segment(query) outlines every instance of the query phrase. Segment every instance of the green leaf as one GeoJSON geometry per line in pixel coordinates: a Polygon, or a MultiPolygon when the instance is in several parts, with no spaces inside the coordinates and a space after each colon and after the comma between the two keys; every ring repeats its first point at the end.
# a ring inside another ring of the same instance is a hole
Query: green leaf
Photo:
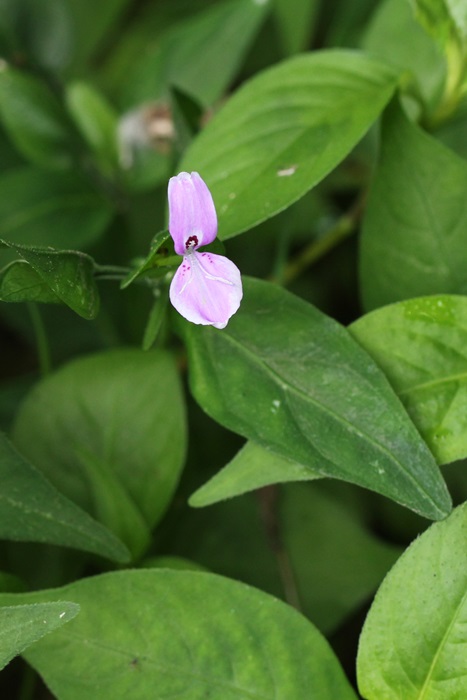
{"type": "Polygon", "coordinates": [[[374,359],[385,373],[438,462],[443,464],[467,457],[467,298],[455,296],[434,296],[409,300],[385,307],[362,317],[348,328],[352,334],[374,359]]]}
{"type": "Polygon", "coordinates": [[[399,555],[401,550],[376,537],[365,524],[346,506],[318,485],[289,484],[281,489],[280,508],[281,535],[284,549],[288,555],[295,580],[301,609],[321,631],[328,636],[353,613],[367,602],[399,555]]]}
{"type": "MultiPolygon", "coordinates": [[[[226,700],[258,699],[299,700],[309,697],[324,700],[357,700],[330,646],[308,621],[292,608],[258,590],[209,573],[161,570],[142,570],[113,573],[84,580],[58,590],[60,595],[71,597],[81,606],[81,613],[71,625],[45,639],[25,653],[27,660],[39,672],[54,695],[63,700],[81,700],[84,696],[97,700],[146,700],[156,692],[159,697],[179,696],[189,700],[211,697],[226,700]],[[125,611],[115,623],[115,610],[125,611]],[[312,659],[314,663],[304,663],[304,659],[312,659]]],[[[0,595],[0,602],[42,600],[58,596],[56,590],[17,596],[0,595]]]]}
{"type": "Polygon", "coordinates": [[[82,178],[76,173],[54,173],[28,167],[22,167],[0,175],[0,236],[15,243],[23,243],[37,245],[48,245],[58,248],[83,248],[96,241],[109,224],[113,213],[112,206],[82,178]]]}
{"type": "Polygon", "coordinates": [[[467,163],[407,120],[398,103],[393,102],[383,117],[381,157],[370,193],[361,240],[361,287],[364,304],[369,309],[412,297],[430,294],[467,292],[467,279],[465,273],[467,265],[467,163]]]}
{"type": "Polygon", "coordinates": [[[346,480],[382,494],[430,518],[439,519],[450,511],[450,498],[435,461],[392,390],[384,375],[344,328],[309,304],[272,284],[246,278],[244,282],[244,297],[240,310],[223,331],[181,323],[189,354],[190,386],[195,397],[205,411],[221,424],[285,457],[310,467],[313,473],[346,480]]]}
{"type": "Polygon", "coordinates": [[[435,38],[442,47],[446,46],[451,38],[451,34],[454,28],[452,19],[449,9],[449,0],[410,0],[414,10],[416,17],[425,30],[435,38]]]}
{"type": "Polygon", "coordinates": [[[105,0],[105,2],[92,2],[92,0],[62,0],[71,17],[75,36],[73,50],[71,70],[77,74],[82,74],[87,64],[97,50],[108,38],[109,34],[115,31],[117,24],[126,8],[130,4],[130,0],[105,0]]]}
{"type": "Polygon", "coordinates": [[[0,433],[0,475],[2,486],[0,497],[0,538],[16,541],[42,542],[75,548],[83,551],[92,552],[119,562],[128,561],[128,552],[121,542],[112,534],[53,487],[36,468],[15,450],[4,434],[0,433]]]}
{"type": "Polygon", "coordinates": [[[117,124],[118,124],[117,115],[101,94],[90,84],[81,81],[77,81],[67,86],[66,101],[68,109],[76,125],[95,154],[98,161],[106,171],[112,173],[117,169],[118,163],[117,124]]]}
{"type": "Polygon", "coordinates": [[[389,99],[395,87],[396,79],[391,69],[357,52],[335,50],[297,56],[267,70],[245,84],[229,101],[193,142],[180,165],[180,170],[199,171],[211,189],[218,213],[220,238],[226,239],[244,231],[284,209],[302,196],[338,165],[371,126],[389,99]]]}
{"type": "Polygon", "coordinates": [[[64,602],[47,602],[28,605],[17,605],[0,608],[0,669],[4,668],[13,657],[21,653],[32,644],[46,635],[52,632],[71,620],[79,613],[80,606],[75,603],[63,601],[64,602]]]}
{"type": "Polygon", "coordinates": [[[234,77],[268,9],[269,0],[258,2],[254,0],[229,0],[213,5],[204,12],[185,20],[168,31],[160,42],[148,48],[134,66],[125,83],[124,101],[127,107],[169,96],[172,84],[208,106],[220,98],[234,77]]]}
{"type": "MultiPolygon", "coordinates": [[[[36,274],[40,281],[47,286],[56,299],[47,299],[47,292],[38,301],[54,301],[59,300],[85,319],[92,319],[96,317],[99,309],[99,297],[97,288],[94,278],[94,261],[86,254],[76,251],[58,251],[50,249],[43,249],[14,244],[0,239],[0,246],[7,247],[23,258],[36,274]]],[[[34,285],[34,279],[30,280],[34,285]]]]}
{"type": "Polygon", "coordinates": [[[17,260],[8,265],[0,271],[0,300],[7,302],[24,302],[29,301],[47,303],[61,303],[61,301],[48,285],[32,267],[26,262],[22,260],[17,260]]]}
{"type": "Polygon", "coordinates": [[[279,33],[283,47],[284,52],[288,55],[294,54],[307,49],[314,29],[319,7],[319,0],[274,0],[274,12],[276,17],[277,29],[279,33]]]}
{"type": "Polygon", "coordinates": [[[18,150],[27,159],[33,163],[45,167],[63,169],[71,166],[70,135],[65,115],[60,104],[53,93],[37,78],[24,74],[6,65],[0,71],[0,120],[18,150]]]}
{"type": "MultiPolygon", "coordinates": [[[[14,440],[23,453],[31,459],[60,491],[96,516],[105,513],[107,524],[120,533],[130,530],[127,523],[136,522],[135,507],[148,527],[152,527],[160,520],[175,490],[184,461],[186,440],[186,428],[180,383],[172,357],[163,351],[145,351],[132,349],[104,352],[75,360],[37,384],[20,408],[14,430],[14,440]]],[[[140,535],[146,537],[145,532],[140,528],[140,535]]]]}
{"type": "Polygon", "coordinates": [[[284,457],[268,448],[260,445],[252,441],[248,441],[245,445],[224,468],[193,494],[188,502],[194,507],[202,507],[269,485],[289,481],[307,481],[320,478],[321,474],[313,472],[311,467],[284,457]]]}
{"type": "Polygon", "coordinates": [[[452,19],[462,40],[465,42],[467,38],[467,8],[464,0],[446,0],[446,4],[450,13],[452,19]]]}
{"type": "Polygon", "coordinates": [[[150,349],[156,342],[164,320],[166,316],[166,312],[168,307],[168,291],[165,287],[162,293],[155,298],[145,328],[142,344],[142,349],[146,351],[150,349]]]}
{"type": "Polygon", "coordinates": [[[411,545],[394,567],[382,585],[370,610],[360,639],[357,670],[360,691],[366,700],[434,700],[438,698],[445,700],[458,700],[467,696],[466,658],[467,654],[467,551],[466,542],[467,520],[467,503],[455,510],[445,521],[435,524],[411,545]]]}
{"type": "Polygon", "coordinates": [[[128,275],[121,283],[120,288],[125,289],[137,279],[144,275],[144,274],[155,270],[160,262],[164,262],[163,259],[164,255],[161,253],[161,249],[168,240],[170,240],[170,234],[166,229],[157,233],[152,240],[149,253],[128,275]]]}
{"type": "Polygon", "coordinates": [[[416,82],[416,86],[408,85],[410,95],[419,90],[424,100],[430,105],[437,103],[445,80],[446,66],[445,59],[439,47],[430,38],[415,19],[408,0],[387,0],[379,4],[363,36],[361,47],[375,57],[392,65],[403,71],[409,71],[416,82]],[[393,49],[397,42],[397,52],[393,49]]]}

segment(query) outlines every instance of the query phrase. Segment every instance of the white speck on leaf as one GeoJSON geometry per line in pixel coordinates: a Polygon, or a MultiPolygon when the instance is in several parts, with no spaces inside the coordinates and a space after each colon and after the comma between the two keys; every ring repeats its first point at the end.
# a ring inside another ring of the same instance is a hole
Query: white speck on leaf
{"type": "Polygon", "coordinates": [[[272,401],[271,413],[276,414],[281,404],[280,400],[276,399],[272,401]]]}
{"type": "Polygon", "coordinates": [[[296,171],[298,166],[297,165],[293,165],[287,168],[281,169],[277,171],[277,175],[280,177],[287,177],[293,175],[296,171]]]}

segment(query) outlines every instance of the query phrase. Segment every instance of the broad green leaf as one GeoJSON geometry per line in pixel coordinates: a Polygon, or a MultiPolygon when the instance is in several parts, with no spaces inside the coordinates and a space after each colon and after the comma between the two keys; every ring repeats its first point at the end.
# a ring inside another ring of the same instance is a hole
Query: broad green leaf
{"type": "Polygon", "coordinates": [[[348,617],[367,602],[399,555],[400,549],[376,537],[365,524],[331,494],[327,493],[317,485],[289,484],[281,488],[280,509],[281,537],[293,571],[301,610],[327,637],[348,617]]]}
{"type": "Polygon", "coordinates": [[[105,0],[105,2],[95,2],[91,0],[62,0],[71,17],[75,38],[73,50],[71,70],[75,73],[82,73],[88,63],[98,49],[108,38],[115,29],[126,7],[131,4],[130,0],[105,0]]]}
{"type": "Polygon", "coordinates": [[[18,59],[18,53],[22,53],[22,63],[36,65],[58,73],[63,72],[69,61],[74,41],[70,15],[63,0],[42,0],[38,2],[34,0],[3,0],[0,7],[0,36],[5,37],[7,48],[3,56],[14,64],[18,59]]]}
{"type": "Polygon", "coordinates": [[[194,507],[202,507],[269,485],[289,481],[307,481],[320,478],[321,473],[314,473],[311,467],[297,462],[278,454],[270,449],[249,440],[227,465],[191,496],[190,505],[194,507]]]}
{"type": "Polygon", "coordinates": [[[467,163],[409,121],[397,103],[393,102],[383,117],[381,158],[376,171],[364,220],[361,244],[361,287],[364,304],[368,310],[396,301],[427,294],[467,293],[467,200],[465,196],[467,185],[467,163]]]}
{"type": "Polygon", "coordinates": [[[39,245],[48,245],[58,248],[83,248],[94,242],[104,231],[112,218],[113,210],[110,204],[80,176],[75,173],[53,173],[27,167],[22,167],[0,175],[0,237],[16,243],[39,245]]]}
{"type": "MultiPolygon", "coordinates": [[[[415,19],[408,0],[387,0],[379,4],[364,34],[361,42],[362,48],[377,58],[397,67],[400,71],[409,71],[416,82],[416,86],[408,85],[409,94],[419,90],[425,101],[430,105],[439,100],[440,94],[445,78],[446,66],[444,57],[440,49],[420,26],[415,19]],[[393,49],[397,42],[397,52],[393,49]]],[[[409,82],[404,77],[404,83],[409,82]]]]}
{"type": "Polygon", "coordinates": [[[208,106],[220,98],[234,77],[264,17],[270,0],[229,0],[214,4],[204,12],[185,20],[168,31],[160,41],[146,50],[135,64],[125,83],[124,101],[127,107],[170,96],[170,86],[174,85],[208,106]]]}
{"type": "Polygon", "coordinates": [[[15,541],[41,542],[70,547],[97,554],[121,562],[128,561],[128,552],[121,542],[111,533],[53,487],[31,463],[15,450],[6,437],[0,433],[0,475],[2,486],[0,497],[0,538],[15,541]]]}
{"type": "Polygon", "coordinates": [[[0,300],[7,302],[21,302],[30,301],[46,303],[61,303],[60,299],[56,295],[49,286],[31,266],[26,262],[22,260],[17,260],[8,265],[0,271],[0,300]]]}
{"type": "Polygon", "coordinates": [[[323,700],[357,700],[355,695],[328,643],[307,620],[292,608],[258,590],[209,573],[161,570],[139,570],[113,573],[80,581],[64,588],[16,596],[0,595],[0,603],[46,600],[59,595],[70,597],[81,606],[80,614],[74,622],[27,651],[24,657],[41,675],[52,692],[62,700],[82,700],[84,696],[97,700],[147,700],[156,692],[159,697],[179,696],[189,700],[211,697],[226,700],[271,700],[302,700],[308,697],[323,700]],[[116,617],[116,610],[125,611],[116,617]]]}
{"type": "Polygon", "coordinates": [[[75,360],[39,383],[28,396],[19,411],[14,431],[14,440],[23,453],[32,460],[59,490],[97,517],[105,515],[106,524],[122,536],[124,531],[136,538],[138,526],[142,541],[146,536],[144,528],[136,523],[138,511],[148,527],[153,527],[160,519],[171,499],[184,462],[186,431],[180,383],[172,357],[163,351],[119,350],[100,353],[75,360]],[[135,533],[127,532],[132,521],[135,525],[135,533]]]}
{"type": "Polygon", "coordinates": [[[246,278],[244,282],[244,297],[241,308],[223,331],[181,323],[188,348],[191,390],[205,411],[224,426],[287,458],[309,466],[314,474],[346,480],[382,494],[430,518],[439,519],[450,511],[450,498],[434,459],[404,410],[384,375],[344,328],[309,304],[272,284],[246,278]]]}
{"type": "MultiPolygon", "coordinates": [[[[10,249],[23,258],[36,274],[40,281],[47,286],[52,294],[59,300],[85,319],[94,319],[99,311],[99,299],[97,287],[94,278],[94,261],[86,254],[76,251],[62,251],[15,244],[0,239],[0,245],[10,249]]],[[[43,298],[36,301],[57,301],[52,298],[47,299],[47,293],[43,294],[43,298]]]]}
{"type": "Polygon", "coordinates": [[[117,115],[101,94],[89,84],[81,81],[77,81],[68,85],[66,93],[66,102],[69,111],[78,128],[96,156],[98,161],[104,169],[111,173],[116,170],[118,162],[117,131],[117,115]]]}
{"type": "Polygon", "coordinates": [[[401,399],[415,424],[439,463],[443,464],[467,457],[467,298],[455,296],[434,296],[412,299],[382,308],[362,317],[350,326],[351,333],[375,360],[384,372],[401,399]]]}
{"type": "Polygon", "coordinates": [[[40,80],[5,65],[0,72],[0,120],[18,150],[22,155],[33,163],[45,167],[62,169],[71,166],[70,135],[65,115],[60,104],[53,93],[40,80]]]}
{"type": "Polygon", "coordinates": [[[193,142],[181,163],[180,170],[199,171],[211,189],[218,213],[220,238],[226,239],[244,231],[284,209],[307,192],[337,166],[362,137],[381,112],[395,88],[396,79],[391,69],[359,53],[335,50],[297,56],[267,70],[245,84],[229,101],[193,142]]]}
{"type": "Polygon", "coordinates": [[[277,23],[277,30],[280,36],[284,52],[288,55],[294,54],[307,49],[313,31],[319,8],[319,0],[273,0],[273,5],[277,23]]]}
{"type": "Polygon", "coordinates": [[[32,644],[46,635],[52,632],[71,620],[78,614],[80,607],[76,603],[65,601],[61,602],[46,602],[27,605],[16,605],[0,608],[0,669],[4,668],[13,657],[21,653],[32,644]]]}
{"type": "Polygon", "coordinates": [[[431,527],[410,546],[383,582],[366,620],[360,640],[357,667],[359,689],[365,700],[458,700],[467,696],[467,678],[466,669],[467,647],[467,503],[455,510],[446,520],[431,527]]]}

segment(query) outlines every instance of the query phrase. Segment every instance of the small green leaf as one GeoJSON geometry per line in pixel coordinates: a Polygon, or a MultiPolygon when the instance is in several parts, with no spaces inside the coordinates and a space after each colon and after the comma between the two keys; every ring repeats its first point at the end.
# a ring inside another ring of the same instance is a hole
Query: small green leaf
{"type": "MultiPolygon", "coordinates": [[[[79,315],[87,319],[95,318],[99,309],[99,298],[96,284],[94,278],[94,261],[86,254],[76,251],[60,251],[36,248],[15,244],[0,239],[0,245],[11,249],[28,263],[37,276],[61,302],[68,306],[79,315]]],[[[40,302],[44,299],[36,299],[40,302]]]]}
{"type": "Polygon", "coordinates": [[[306,619],[291,607],[254,588],[209,573],[165,570],[140,570],[118,572],[86,579],[57,590],[21,595],[0,595],[0,603],[43,601],[60,595],[73,598],[81,607],[80,614],[72,624],[38,643],[25,654],[27,661],[39,672],[54,695],[63,700],[82,700],[85,696],[97,700],[148,700],[156,691],[158,698],[178,696],[188,700],[212,697],[224,700],[302,700],[307,697],[322,700],[357,700],[355,695],[328,643],[306,619]],[[119,617],[116,625],[115,610],[125,611],[119,617]]]}
{"type": "Polygon", "coordinates": [[[18,150],[32,163],[45,167],[63,169],[71,166],[72,162],[70,150],[70,135],[65,115],[60,104],[53,93],[37,78],[24,74],[6,65],[0,71],[0,120],[18,150]]]}
{"type": "Polygon", "coordinates": [[[289,459],[311,468],[312,473],[346,480],[382,494],[430,518],[439,519],[450,511],[450,498],[436,463],[381,371],[344,328],[309,304],[274,285],[244,277],[244,297],[240,310],[222,331],[180,322],[188,347],[190,386],[195,397],[205,411],[224,426],[289,459]]]}
{"type": "Polygon", "coordinates": [[[367,617],[360,640],[357,667],[359,688],[365,700],[437,700],[459,700],[467,696],[466,660],[467,656],[467,541],[467,503],[458,508],[444,521],[432,526],[410,546],[388,575],[378,593],[367,617]]]}
{"type": "Polygon", "coordinates": [[[168,305],[168,292],[167,288],[163,288],[161,294],[155,299],[148,318],[144,333],[142,344],[142,349],[146,351],[150,349],[155,344],[165,318],[168,305]]]}
{"type": "Polygon", "coordinates": [[[297,56],[267,70],[245,84],[227,103],[192,143],[180,165],[180,170],[199,171],[211,189],[219,217],[219,234],[222,239],[230,238],[283,210],[302,196],[337,166],[362,137],[379,115],[396,87],[396,76],[390,68],[356,52],[334,50],[297,56]]]}
{"type": "Polygon", "coordinates": [[[55,173],[29,167],[20,167],[0,175],[0,236],[15,243],[38,245],[49,245],[56,248],[67,249],[74,248],[81,249],[96,241],[107,227],[113,214],[112,205],[85,180],[75,172],[55,173]]]}
{"type": "Polygon", "coordinates": [[[135,507],[147,527],[152,528],[160,520],[168,505],[175,489],[184,463],[186,444],[186,430],[182,392],[174,361],[167,352],[123,349],[83,357],[68,364],[36,385],[21,406],[14,429],[14,440],[23,453],[33,461],[58,489],[96,517],[100,515],[119,533],[127,532],[130,544],[133,537],[143,542],[146,530],[136,523],[135,507]],[[132,533],[128,532],[132,521],[136,530],[132,533]],[[121,508],[110,502],[117,498],[121,508]]]}
{"type": "Polygon", "coordinates": [[[66,101],[68,109],[74,121],[96,156],[99,163],[110,173],[116,170],[118,163],[117,128],[118,120],[117,115],[101,94],[88,83],[77,81],[67,86],[66,101]]]}
{"type": "Polygon", "coordinates": [[[388,108],[383,118],[381,155],[371,190],[364,220],[361,244],[361,286],[364,303],[368,310],[396,301],[427,294],[467,293],[467,201],[465,194],[467,187],[467,163],[409,121],[395,100],[388,108]]]}
{"type": "MultiPolygon", "coordinates": [[[[449,6],[449,0],[410,0],[416,17],[420,23],[431,36],[444,48],[449,42],[454,28],[453,20],[450,13],[449,6]]],[[[453,3],[455,6],[456,0],[453,3]]]]}
{"type": "Polygon", "coordinates": [[[7,302],[24,302],[61,303],[60,299],[56,295],[49,286],[31,266],[25,261],[19,260],[11,263],[0,271],[0,300],[7,302]]]}
{"type": "Polygon", "coordinates": [[[249,440],[245,445],[225,467],[192,495],[189,502],[192,507],[203,507],[268,485],[290,481],[307,481],[320,478],[320,473],[314,473],[311,467],[281,456],[270,449],[249,440]]]}
{"type": "Polygon", "coordinates": [[[375,360],[385,373],[439,463],[443,464],[467,457],[467,298],[456,296],[433,296],[409,300],[382,308],[362,317],[348,329],[375,360]]]}
{"type": "Polygon", "coordinates": [[[27,605],[17,605],[0,608],[0,669],[4,668],[13,657],[21,653],[33,643],[57,629],[74,618],[80,610],[80,606],[72,602],[62,601],[64,602],[46,602],[27,605]]]}
{"type": "Polygon", "coordinates": [[[146,273],[154,271],[159,266],[166,261],[160,251],[166,242],[170,239],[170,234],[166,229],[157,233],[152,240],[150,250],[147,256],[128,275],[121,283],[120,288],[125,289],[137,279],[144,275],[146,273]]]}
{"type": "Polygon", "coordinates": [[[17,452],[4,435],[0,432],[0,475],[2,486],[0,494],[0,537],[7,540],[41,542],[71,547],[85,551],[92,552],[120,562],[128,561],[128,552],[122,543],[110,532],[61,494],[24,458],[17,452]]]}

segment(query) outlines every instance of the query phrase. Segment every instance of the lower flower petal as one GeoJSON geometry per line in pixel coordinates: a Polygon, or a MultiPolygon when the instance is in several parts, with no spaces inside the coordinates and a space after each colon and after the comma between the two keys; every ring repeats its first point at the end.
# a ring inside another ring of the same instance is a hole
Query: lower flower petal
{"type": "Polygon", "coordinates": [[[209,253],[192,252],[184,257],[183,262],[177,270],[170,286],[170,299],[172,304],[181,315],[192,323],[204,325],[212,325],[218,328],[224,328],[232,315],[238,310],[243,294],[240,272],[234,263],[226,257],[209,253]]]}

